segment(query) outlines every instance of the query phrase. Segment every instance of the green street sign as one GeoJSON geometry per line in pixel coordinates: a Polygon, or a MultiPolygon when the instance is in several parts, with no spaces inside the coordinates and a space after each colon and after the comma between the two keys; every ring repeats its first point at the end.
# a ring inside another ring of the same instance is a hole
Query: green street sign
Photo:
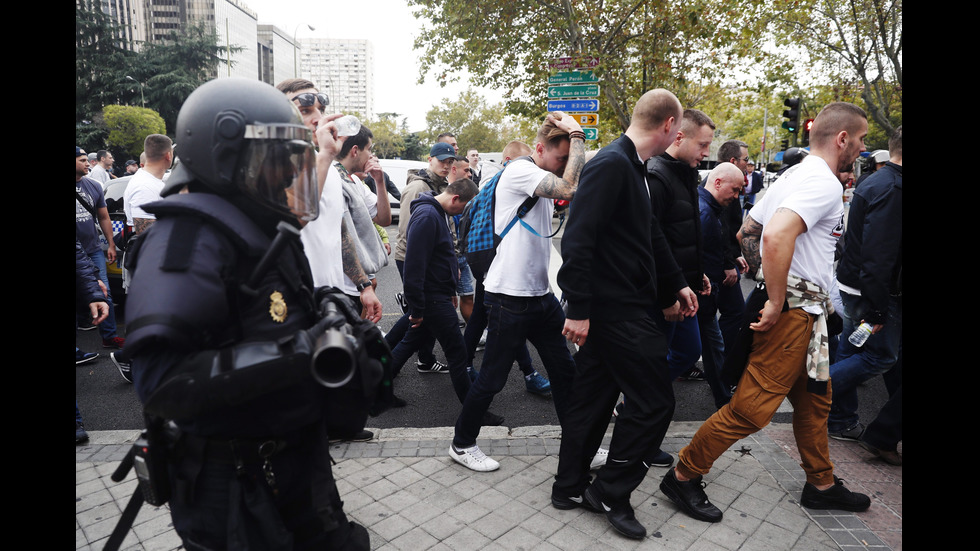
{"type": "Polygon", "coordinates": [[[595,127],[582,127],[582,129],[585,134],[585,140],[598,140],[598,129],[595,127]]]}
{"type": "Polygon", "coordinates": [[[554,86],[548,87],[548,99],[579,98],[594,98],[599,96],[599,85],[595,84],[590,84],[586,85],[554,86]]]}
{"type": "Polygon", "coordinates": [[[573,71],[571,72],[560,72],[548,78],[548,85],[554,85],[584,83],[599,82],[593,71],[573,71]]]}

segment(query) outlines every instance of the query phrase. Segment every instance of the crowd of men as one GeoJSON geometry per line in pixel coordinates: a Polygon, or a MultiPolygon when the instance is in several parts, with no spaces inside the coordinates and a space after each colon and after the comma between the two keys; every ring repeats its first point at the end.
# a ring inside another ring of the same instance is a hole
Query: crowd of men
{"type": "MultiPolygon", "coordinates": [[[[718,163],[702,181],[697,168],[709,155],[716,127],[706,112],[683,107],[674,93],[656,88],[639,97],[626,132],[586,160],[585,133],[572,116],[549,112],[532,144],[509,143],[491,207],[499,244],[489,269],[473,273],[459,239],[460,220],[483,181],[477,149],[459,150],[454,134],[439,135],[423,169],[411,172],[401,192],[397,236],[390,236],[389,178],[373,152],[373,132],[363,124],[354,135],[340,135],[328,97],[307,80],[291,79],[272,87],[220,79],[195,90],[178,117],[180,163],[165,183],[164,175],[174,162],[173,143],[165,136],[146,137],[145,158],[123,196],[127,222],[142,239],[126,280],[132,318],[128,345],[112,358],[150,412],[173,412],[184,374],[210,385],[207,403],[180,406],[195,412],[177,419],[183,431],[171,506],[175,527],[189,548],[225,548],[234,538],[249,542],[291,541],[363,550],[368,534],[344,515],[323,443],[374,438],[364,427],[337,427],[316,392],[296,386],[237,385],[235,376],[248,370],[253,377],[299,353],[319,315],[313,298],[332,292],[372,325],[382,318],[376,275],[393,257],[402,283],[403,315],[384,336],[393,388],[390,407],[407,404],[397,393],[401,368],[414,356],[420,374],[448,374],[460,408],[448,457],[477,473],[500,468],[476,443],[481,427],[505,422],[489,408],[517,360],[531,392],[550,394],[563,432],[551,505],[602,513],[619,533],[634,540],[646,537],[629,500],[652,466],[666,468],[660,491],[698,521],[719,522],[724,514],[708,500],[702,477],[734,442],[763,428],[787,397],[794,406],[793,426],[807,479],[800,501],[805,507],[864,511],[870,498],[850,491],[833,473],[827,438],[855,439],[890,463],[902,460],[894,449],[901,437],[900,370],[888,406],[867,430],[857,421],[855,384],[901,365],[901,245],[888,238],[901,224],[901,134],[890,145],[892,159],[861,187],[853,208],[839,273],[832,266],[845,221],[840,178],[864,150],[867,116],[851,103],[829,103],[813,121],[810,154],[763,194],[745,143],[731,139],[718,149],[718,163]],[[660,448],[676,406],[671,382],[681,377],[706,379],[717,409],[676,459],[660,448]],[[287,230],[299,236],[284,248],[278,267],[249,280],[250,292],[230,288],[228,272],[268,266],[255,259],[287,230]],[[833,292],[840,283],[845,337],[863,322],[874,324],[874,334],[863,349],[842,341],[833,358],[833,292]],[[556,290],[549,285],[552,218],[558,201],[570,201],[556,290]],[[232,488],[211,485],[235,479],[243,470],[263,474],[232,488]],[[531,368],[527,343],[536,347],[548,379],[531,368]],[[272,437],[282,445],[269,454],[246,449],[272,437]],[[747,300],[740,290],[742,276],[760,282],[747,300]],[[615,410],[616,419],[609,450],[599,447],[615,410]],[[485,328],[485,347],[480,365],[473,361],[485,328]],[[874,277],[861,265],[874,256],[874,277]],[[447,362],[435,358],[437,341],[447,362]]],[[[83,252],[105,280],[105,263],[115,261],[114,246],[103,258],[94,224],[111,237],[100,182],[114,159],[100,151],[90,172],[85,152],[76,147],[78,267],[83,252]]],[[[105,292],[108,316],[91,309],[107,346],[124,347],[114,332],[111,296],[105,292]]],[[[91,360],[76,348],[76,363],[91,360]]]]}

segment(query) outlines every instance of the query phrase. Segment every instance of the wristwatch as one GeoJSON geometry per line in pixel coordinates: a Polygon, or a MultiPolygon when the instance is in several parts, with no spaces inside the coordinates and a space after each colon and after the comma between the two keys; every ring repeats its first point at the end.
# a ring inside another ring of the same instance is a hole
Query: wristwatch
{"type": "Polygon", "coordinates": [[[367,288],[372,287],[370,280],[369,281],[361,283],[356,285],[356,289],[358,293],[360,293],[367,288]]]}

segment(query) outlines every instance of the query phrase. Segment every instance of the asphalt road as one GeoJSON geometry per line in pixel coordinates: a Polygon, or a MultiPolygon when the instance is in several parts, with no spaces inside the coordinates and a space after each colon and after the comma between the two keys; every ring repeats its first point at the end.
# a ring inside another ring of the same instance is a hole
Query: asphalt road
{"type": "MultiPolygon", "coordinates": [[[[87,430],[111,430],[138,429],[143,427],[142,409],[132,385],[123,380],[109,358],[109,350],[102,349],[98,330],[76,331],[76,345],[83,350],[97,352],[101,355],[95,361],[76,367],[76,398],[87,430]]],[[[414,357],[404,367],[395,382],[397,394],[408,402],[408,407],[391,410],[368,420],[368,426],[381,428],[404,427],[439,427],[455,425],[460,406],[454,394],[448,374],[422,374],[413,369],[414,357]]],[[[494,400],[490,410],[505,417],[505,426],[512,427],[559,424],[551,399],[527,393],[522,375],[516,364],[506,387],[494,400]]],[[[698,421],[706,419],[714,410],[713,401],[707,383],[699,381],[678,381],[673,383],[676,401],[674,421],[698,421]]],[[[379,274],[377,291],[385,312],[380,325],[387,332],[401,315],[394,296],[402,287],[393,260],[379,274]]],[[[868,424],[888,397],[880,376],[864,384],[859,390],[861,419],[868,424]]],[[[790,422],[791,410],[786,404],[773,419],[777,422],[790,422]]],[[[121,336],[125,336],[125,307],[116,307],[121,336]]],[[[561,232],[554,239],[553,265],[560,260],[559,252],[561,232]]],[[[535,366],[542,374],[546,374],[534,349],[530,347],[535,366]]],[[[387,231],[393,240],[397,234],[397,226],[390,226],[387,231]]],[[[747,295],[752,286],[743,281],[743,289],[747,295]]],[[[436,354],[439,359],[446,360],[437,344],[436,354]]],[[[478,351],[475,362],[478,368],[482,353],[478,351]]]]}

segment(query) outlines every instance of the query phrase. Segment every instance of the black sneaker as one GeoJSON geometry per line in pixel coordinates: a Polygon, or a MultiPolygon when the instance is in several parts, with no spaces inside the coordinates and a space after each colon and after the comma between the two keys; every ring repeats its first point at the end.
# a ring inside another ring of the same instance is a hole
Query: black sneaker
{"type": "Polygon", "coordinates": [[[117,357],[115,352],[110,353],[110,358],[113,363],[117,368],[121,376],[129,383],[133,383],[131,372],[131,364],[126,362],[122,361],[117,357]]]}
{"type": "Polygon", "coordinates": [[[612,526],[621,534],[632,539],[643,539],[646,535],[646,529],[636,519],[633,509],[628,503],[624,505],[615,505],[611,507],[603,501],[598,491],[595,487],[590,485],[583,493],[583,497],[590,507],[604,513],[612,526]]]}
{"type": "Polygon", "coordinates": [[[334,443],[347,441],[352,442],[365,442],[369,441],[374,438],[373,432],[367,430],[363,430],[358,433],[352,436],[344,437],[330,438],[328,443],[334,443]]]}
{"type": "Polygon", "coordinates": [[[76,445],[81,444],[89,440],[89,436],[85,430],[82,422],[76,420],[76,445]]]}
{"type": "Polygon", "coordinates": [[[687,514],[693,518],[708,522],[721,522],[723,514],[717,507],[710,503],[704,490],[704,484],[701,476],[684,482],[679,481],[675,475],[675,471],[672,467],[664,476],[660,486],[661,491],[676,504],[687,514]]]}
{"type": "Polygon", "coordinates": [[[417,361],[417,371],[421,373],[438,373],[449,374],[449,366],[437,360],[434,360],[432,364],[424,364],[420,361],[417,361]]]}
{"type": "Polygon", "coordinates": [[[557,494],[553,491],[551,498],[553,507],[560,510],[570,510],[579,507],[595,513],[601,513],[605,511],[594,508],[589,502],[584,499],[582,495],[568,497],[557,494]]]}
{"type": "Polygon", "coordinates": [[[397,302],[403,314],[407,314],[408,310],[408,304],[405,298],[403,293],[395,293],[396,302],[397,302]]]}
{"type": "Polygon", "coordinates": [[[844,485],[843,480],[834,475],[834,484],[831,488],[822,491],[817,489],[814,485],[808,482],[804,485],[800,502],[802,506],[812,509],[829,509],[859,512],[867,510],[871,503],[870,498],[866,495],[849,491],[844,485]]]}
{"type": "Polygon", "coordinates": [[[839,440],[848,441],[859,441],[860,437],[863,433],[865,428],[864,425],[859,422],[847,429],[840,431],[829,431],[829,437],[839,440]]]}
{"type": "Polygon", "coordinates": [[[692,367],[690,370],[680,376],[678,380],[698,381],[702,381],[706,380],[704,372],[696,367],[692,367]]]}
{"type": "Polygon", "coordinates": [[[489,411],[484,414],[482,421],[482,426],[498,426],[503,425],[504,419],[502,416],[495,414],[489,411]]]}

